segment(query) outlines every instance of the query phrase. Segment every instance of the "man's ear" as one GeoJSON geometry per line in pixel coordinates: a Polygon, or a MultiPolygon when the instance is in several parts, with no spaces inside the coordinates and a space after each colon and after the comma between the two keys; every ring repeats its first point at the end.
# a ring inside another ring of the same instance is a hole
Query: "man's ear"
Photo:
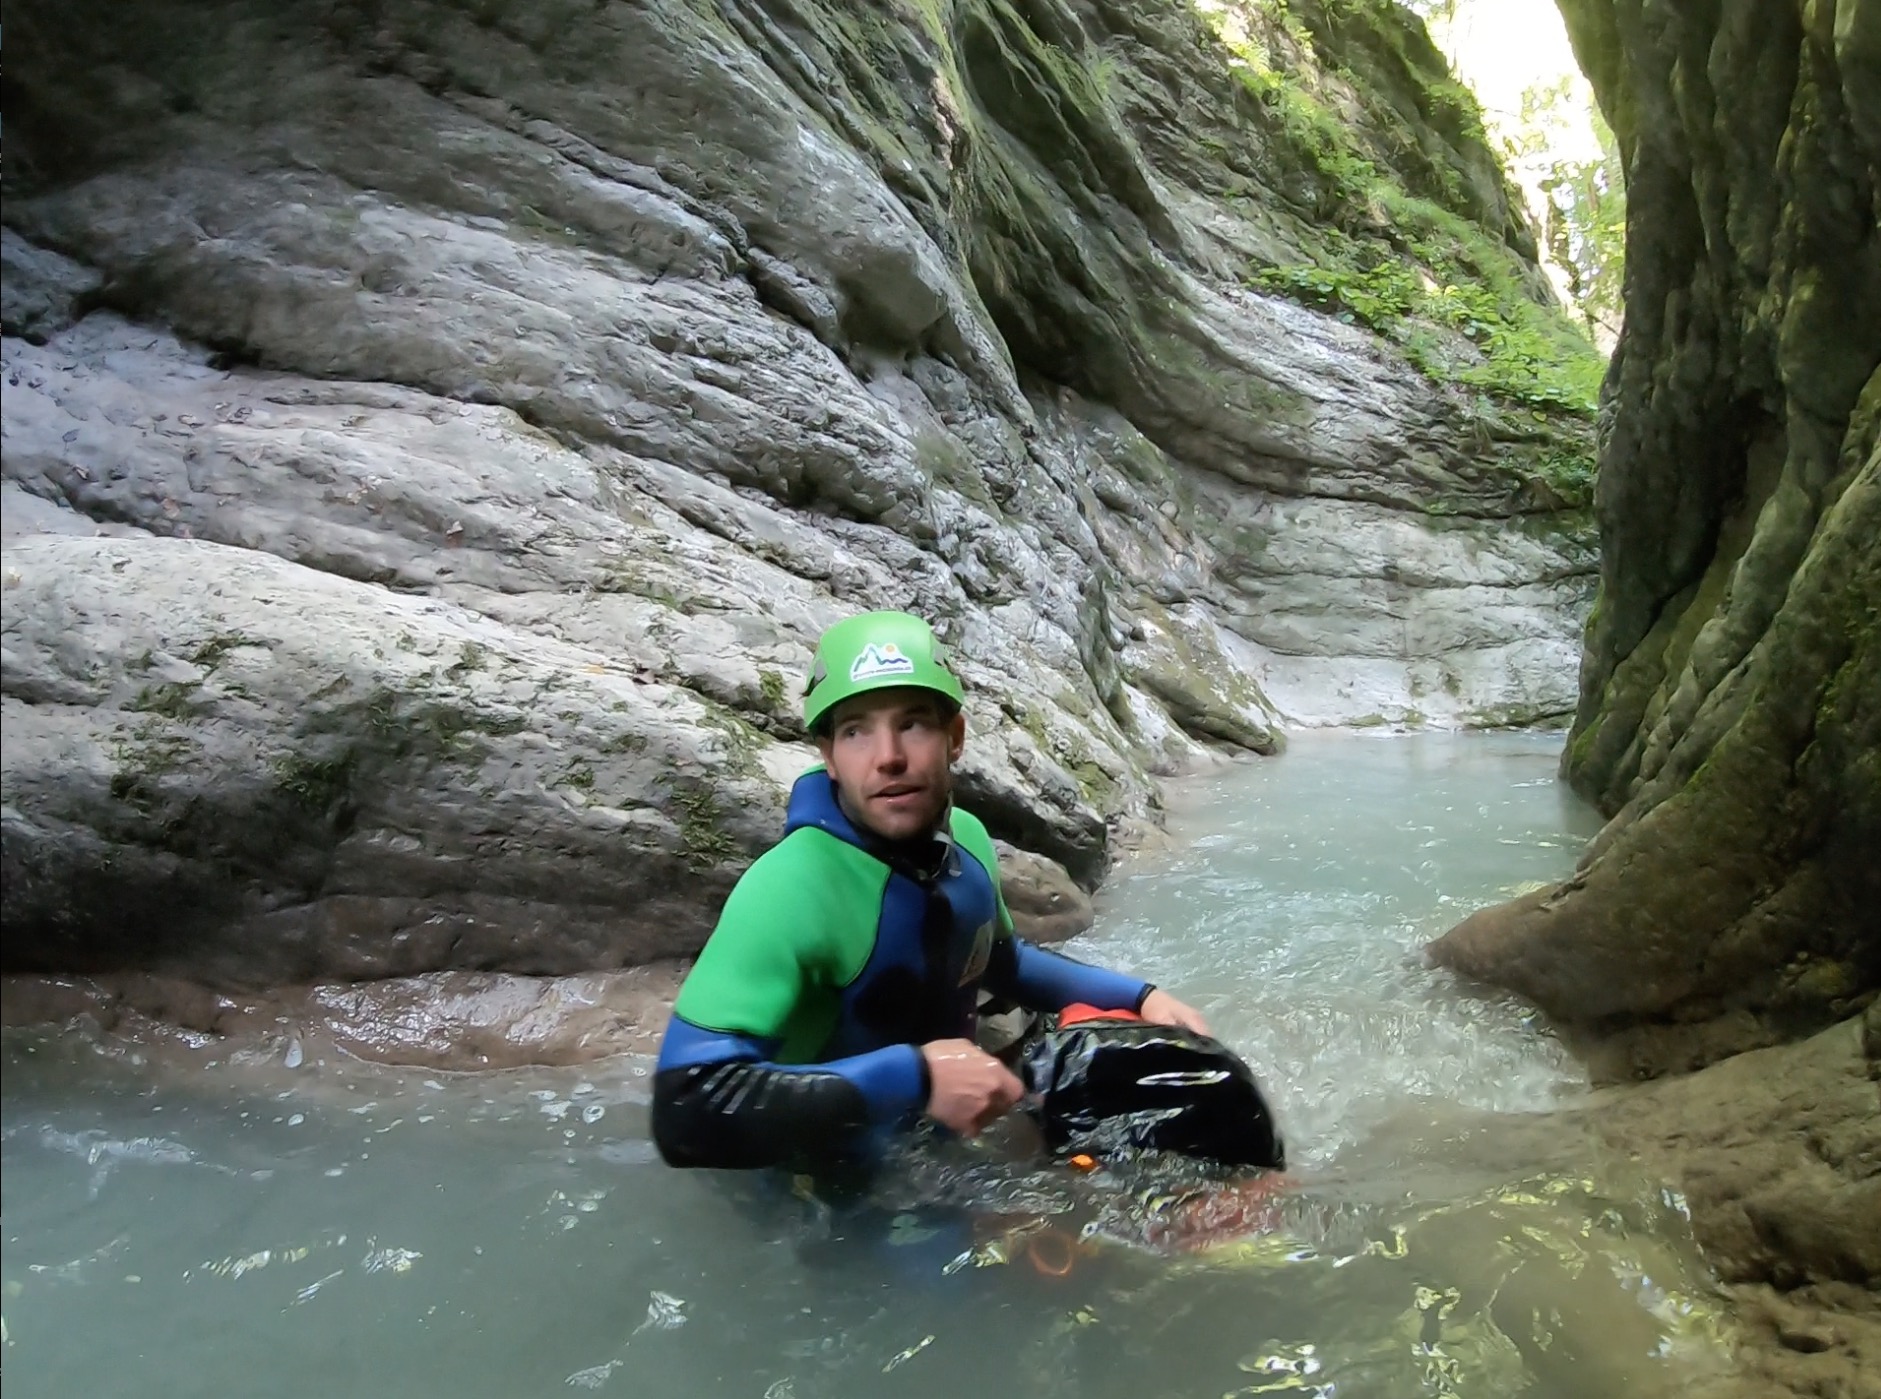
{"type": "Polygon", "coordinates": [[[966,722],[964,711],[957,711],[948,725],[949,749],[949,760],[950,764],[958,761],[963,754],[966,732],[966,722]]]}
{"type": "Polygon", "coordinates": [[[811,734],[811,738],[819,754],[821,762],[825,768],[829,769],[833,753],[833,740],[829,733],[825,731],[811,734]]]}

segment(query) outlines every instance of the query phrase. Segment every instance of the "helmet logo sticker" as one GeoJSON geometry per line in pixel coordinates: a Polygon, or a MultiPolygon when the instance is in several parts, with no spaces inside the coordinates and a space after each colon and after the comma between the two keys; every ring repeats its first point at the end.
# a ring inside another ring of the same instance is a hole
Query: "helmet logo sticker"
{"type": "Polygon", "coordinates": [[[913,660],[902,652],[895,642],[869,644],[850,666],[849,678],[852,682],[897,675],[912,675],[916,669],[913,660]]]}

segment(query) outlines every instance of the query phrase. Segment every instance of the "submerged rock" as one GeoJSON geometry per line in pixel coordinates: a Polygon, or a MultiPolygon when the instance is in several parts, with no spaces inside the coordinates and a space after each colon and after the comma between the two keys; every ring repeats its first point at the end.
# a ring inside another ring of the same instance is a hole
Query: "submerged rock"
{"type": "Polygon", "coordinates": [[[1623,1094],[1610,1089],[1592,1114],[1610,1140],[1666,1170],[1686,1195],[1700,1244],[1722,1279],[1731,1282],[1765,1282],[1784,1289],[1839,1281],[1870,1285],[1881,1283],[1881,1117],[1872,1061],[1862,1054],[1856,1022],[1850,1021],[1795,1045],[1750,1051],[1688,1076],[1666,1079],[1623,1094]]]}
{"type": "Polygon", "coordinates": [[[1746,1052],[1696,1073],[1597,1095],[1585,1118],[1599,1134],[1678,1189],[1707,1260],[1733,1295],[1741,1389],[1725,1388],[1723,1394],[1867,1394],[1881,1358],[1881,1128],[1876,1059],[1863,1051],[1857,1024],[1851,1020],[1798,1043],[1746,1052]]]}

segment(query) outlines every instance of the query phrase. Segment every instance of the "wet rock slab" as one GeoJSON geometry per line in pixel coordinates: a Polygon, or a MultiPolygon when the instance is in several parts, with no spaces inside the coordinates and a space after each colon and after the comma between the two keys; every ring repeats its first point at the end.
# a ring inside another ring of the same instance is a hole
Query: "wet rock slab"
{"type": "Polygon", "coordinates": [[[106,975],[93,978],[16,976],[0,978],[0,1022],[9,1027],[90,1023],[105,1034],[154,1054],[194,1058],[210,1050],[220,1059],[291,1069],[332,1054],[373,1063],[461,1072],[570,1065],[621,1054],[647,1054],[655,1051],[687,963],[672,961],[624,970],[557,977],[530,977],[499,973],[442,972],[370,982],[320,984],[249,994],[222,993],[185,980],[142,975],[106,975]]]}

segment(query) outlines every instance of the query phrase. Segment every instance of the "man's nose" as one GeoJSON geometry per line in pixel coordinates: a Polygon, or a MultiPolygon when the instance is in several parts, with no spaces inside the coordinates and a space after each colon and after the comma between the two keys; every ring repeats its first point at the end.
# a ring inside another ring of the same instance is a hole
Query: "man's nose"
{"type": "Polygon", "coordinates": [[[878,768],[890,771],[897,771],[906,766],[906,754],[900,731],[891,727],[877,734],[874,749],[874,760],[878,768]]]}

